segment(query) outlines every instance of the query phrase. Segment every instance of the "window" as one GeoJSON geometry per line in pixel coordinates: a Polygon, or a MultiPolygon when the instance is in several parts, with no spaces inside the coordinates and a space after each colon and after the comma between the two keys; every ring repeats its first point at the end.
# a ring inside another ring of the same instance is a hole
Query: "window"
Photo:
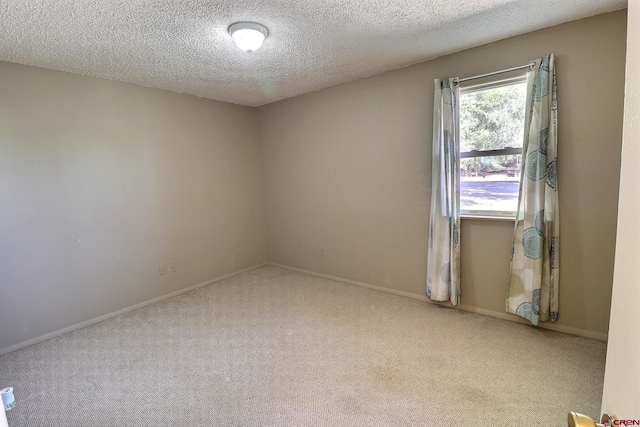
{"type": "Polygon", "coordinates": [[[468,85],[461,84],[460,91],[460,199],[461,215],[469,216],[514,217],[517,206],[522,151],[527,82],[525,75],[484,84],[468,85]]]}

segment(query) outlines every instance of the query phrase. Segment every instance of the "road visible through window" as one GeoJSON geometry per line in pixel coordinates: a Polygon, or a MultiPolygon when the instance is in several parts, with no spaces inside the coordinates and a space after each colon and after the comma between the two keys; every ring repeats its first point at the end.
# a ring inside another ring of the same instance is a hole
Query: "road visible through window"
{"type": "Polygon", "coordinates": [[[484,177],[461,177],[461,206],[465,206],[465,210],[487,212],[491,211],[510,212],[515,212],[517,208],[517,201],[519,189],[519,176],[512,177],[505,174],[497,174],[484,177]]]}

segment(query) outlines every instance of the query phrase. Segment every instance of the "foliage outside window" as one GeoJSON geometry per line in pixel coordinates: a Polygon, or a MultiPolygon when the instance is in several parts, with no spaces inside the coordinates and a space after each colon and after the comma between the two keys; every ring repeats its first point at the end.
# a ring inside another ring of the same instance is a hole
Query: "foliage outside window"
{"type": "Polygon", "coordinates": [[[524,126],[526,95],[526,76],[480,85],[461,87],[460,94],[460,182],[461,214],[468,216],[514,217],[517,206],[524,126]]]}

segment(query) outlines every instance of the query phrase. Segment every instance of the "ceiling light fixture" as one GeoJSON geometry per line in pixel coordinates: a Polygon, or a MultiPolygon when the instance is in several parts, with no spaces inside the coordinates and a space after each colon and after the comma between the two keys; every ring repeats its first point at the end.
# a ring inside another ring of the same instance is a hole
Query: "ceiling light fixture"
{"type": "Polygon", "coordinates": [[[239,22],[231,25],[228,29],[229,34],[230,34],[239,48],[247,52],[252,52],[257,50],[262,46],[263,42],[268,35],[268,31],[267,28],[260,24],[249,22],[239,22]]]}

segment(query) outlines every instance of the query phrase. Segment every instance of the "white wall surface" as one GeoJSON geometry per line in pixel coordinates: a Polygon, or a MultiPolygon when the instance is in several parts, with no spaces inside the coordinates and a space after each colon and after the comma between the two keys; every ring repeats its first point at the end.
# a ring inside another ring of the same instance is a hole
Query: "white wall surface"
{"type": "Polygon", "coordinates": [[[640,3],[630,0],[628,11],[628,25],[625,100],[621,173],[618,216],[618,226],[609,337],[603,398],[602,411],[615,413],[619,419],[629,419],[640,420],[640,272],[639,268],[640,254],[640,190],[640,87],[640,3]]]}

